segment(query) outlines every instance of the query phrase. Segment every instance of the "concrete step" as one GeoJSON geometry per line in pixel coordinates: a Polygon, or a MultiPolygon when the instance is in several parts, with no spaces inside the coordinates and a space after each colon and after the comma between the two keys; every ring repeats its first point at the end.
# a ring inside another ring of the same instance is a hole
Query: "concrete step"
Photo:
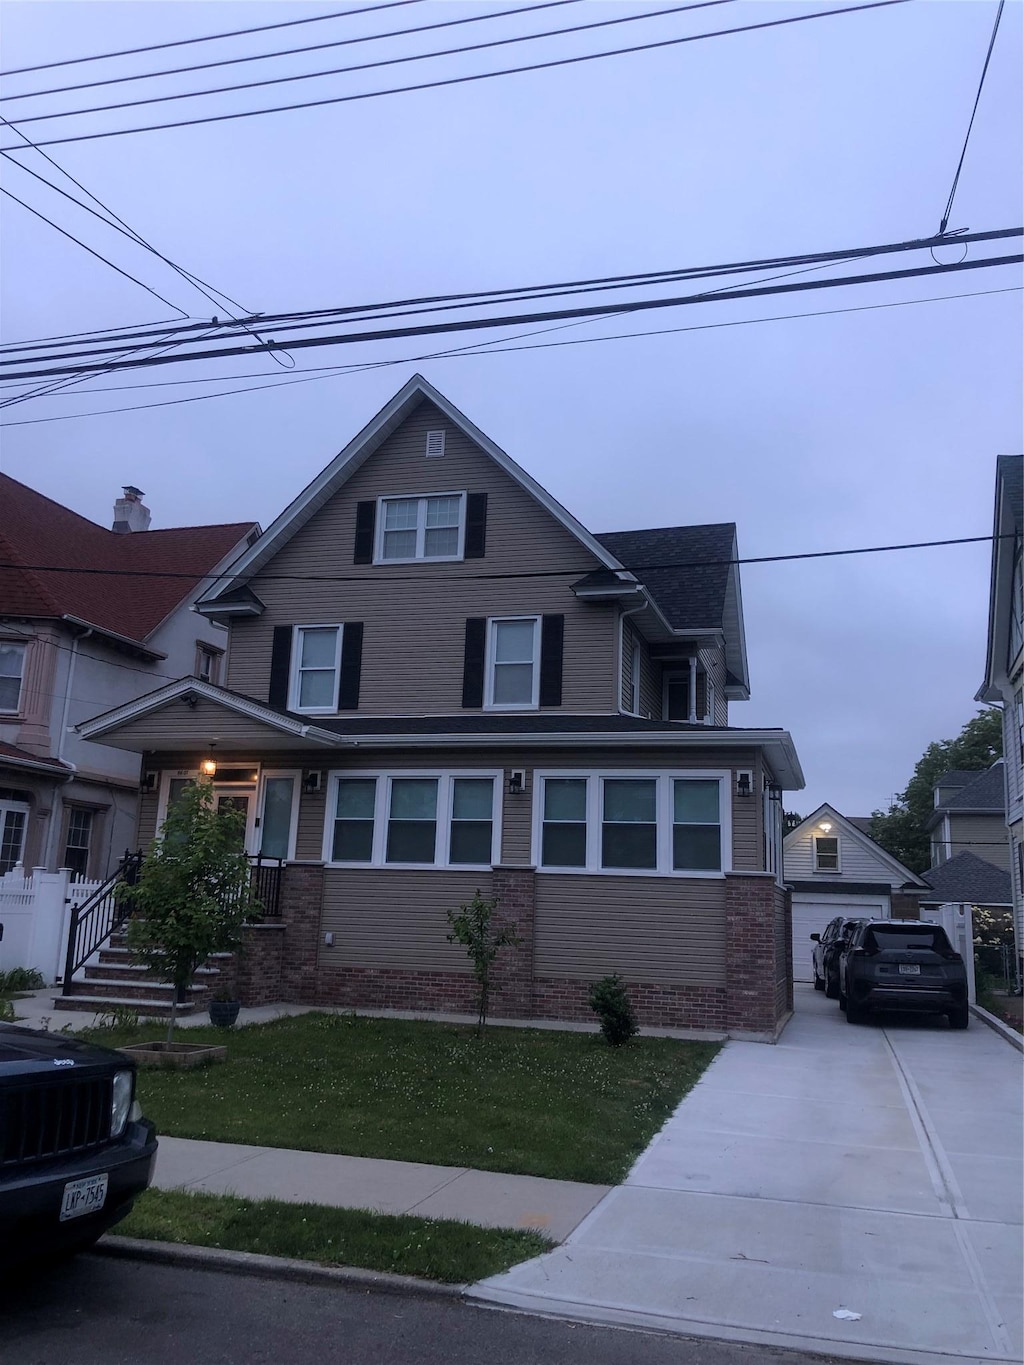
{"type": "MultiPolygon", "coordinates": [[[[84,974],[86,982],[116,982],[148,984],[154,980],[144,965],[125,958],[112,962],[103,962],[102,957],[99,964],[86,966],[84,974]]],[[[211,986],[220,978],[221,973],[217,968],[203,967],[196,970],[194,981],[197,986],[211,986]]]]}
{"type": "MultiPolygon", "coordinates": [[[[165,1000],[170,1003],[174,988],[169,984],[158,981],[147,975],[133,977],[126,974],[114,981],[88,979],[73,982],[67,998],[78,998],[82,997],[131,1000],[136,999],[165,1000]]],[[[190,988],[186,998],[192,1000],[205,1000],[208,994],[207,987],[205,983],[190,988]]]]}
{"type": "MultiPolygon", "coordinates": [[[[135,998],[95,995],[58,996],[54,1000],[55,1011],[93,1012],[99,1014],[110,1013],[114,1007],[119,1006],[142,1017],[153,1018],[169,1018],[171,1011],[170,999],[135,998]]],[[[203,1011],[207,1007],[191,1000],[177,1005],[176,1016],[181,1017],[203,1011]]]]}

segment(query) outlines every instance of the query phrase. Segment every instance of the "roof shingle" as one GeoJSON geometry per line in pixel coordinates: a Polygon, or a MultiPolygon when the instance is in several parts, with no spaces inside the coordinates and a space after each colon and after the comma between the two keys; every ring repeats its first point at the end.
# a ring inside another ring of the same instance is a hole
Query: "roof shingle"
{"type": "Polygon", "coordinates": [[[925,894],[921,899],[924,904],[945,903],[968,903],[980,905],[1012,905],[1010,874],[967,851],[962,851],[941,865],[922,874],[932,888],[931,894],[925,894]]]}
{"type": "Polygon", "coordinates": [[[598,534],[595,538],[648,588],[673,629],[722,628],[729,573],[729,561],[733,558],[736,530],[734,522],[702,525],[658,528],[598,534]]]}

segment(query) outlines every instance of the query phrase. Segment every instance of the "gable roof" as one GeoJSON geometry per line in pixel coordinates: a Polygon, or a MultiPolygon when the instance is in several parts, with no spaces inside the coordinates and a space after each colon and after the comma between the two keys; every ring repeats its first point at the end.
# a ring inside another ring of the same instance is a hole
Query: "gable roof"
{"type": "Polygon", "coordinates": [[[983,905],[1012,905],[1012,896],[1009,873],[967,851],[962,851],[936,868],[929,869],[923,877],[932,890],[922,898],[922,903],[969,903],[983,905]]]}
{"type": "Polygon", "coordinates": [[[723,630],[730,562],[734,557],[736,530],[734,522],[601,533],[596,537],[650,591],[670,625],[677,630],[699,628],[723,630]]]}
{"type": "MultiPolygon", "coordinates": [[[[963,774],[968,780],[935,808],[935,815],[952,812],[969,812],[1002,813],[1005,807],[1004,772],[1004,762],[1000,758],[987,769],[963,774]]],[[[941,779],[936,785],[942,787],[946,785],[945,780],[941,779]]]]}
{"type": "Polygon", "coordinates": [[[1024,454],[997,456],[996,469],[988,624],[984,681],[975,696],[978,701],[999,702],[1003,700],[1001,686],[1005,681],[1009,664],[1008,653],[1014,555],[1024,534],[1024,454]]]}
{"type": "Polygon", "coordinates": [[[217,603],[244,585],[268,563],[345,483],[424,400],[432,403],[522,487],[607,568],[618,571],[622,567],[612,554],[533,478],[423,377],[416,373],[274,521],[260,539],[231,566],[230,572],[220,577],[199,599],[200,607],[211,611],[217,603]]]}
{"type": "Polygon", "coordinates": [[[7,616],[70,619],[140,645],[258,525],[248,522],[119,533],[106,529],[6,475],[0,473],[0,565],[0,604],[0,612],[7,616]],[[38,566],[61,565],[61,570],[40,572],[38,566]],[[80,570],[109,570],[114,572],[87,573],[80,570]]]}
{"type": "Polygon", "coordinates": [[[904,865],[852,821],[826,802],[785,835],[783,842],[784,857],[786,848],[796,843],[809,827],[816,824],[823,818],[828,818],[842,831],[886,865],[890,867],[896,875],[902,877],[904,885],[921,887],[926,885],[923,879],[904,865]]]}

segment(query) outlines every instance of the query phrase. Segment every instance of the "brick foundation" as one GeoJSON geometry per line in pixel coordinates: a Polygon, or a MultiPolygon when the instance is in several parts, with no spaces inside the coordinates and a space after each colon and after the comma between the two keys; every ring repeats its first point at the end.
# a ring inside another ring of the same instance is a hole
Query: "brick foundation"
{"type": "Polygon", "coordinates": [[[318,975],[317,971],[324,884],[324,869],[322,864],[287,864],[282,880],[279,904],[281,922],[285,926],[284,944],[281,956],[281,983],[282,999],[302,1003],[315,1003],[317,998],[318,975]]]}
{"type": "Polygon", "coordinates": [[[285,944],[285,925],[271,921],[267,923],[248,926],[244,929],[241,950],[235,953],[230,964],[221,968],[222,981],[217,982],[216,991],[228,990],[247,1008],[275,1003],[285,998],[282,982],[282,961],[285,944]]]}
{"type": "Polygon", "coordinates": [[[751,1032],[775,1036],[791,1005],[791,900],[789,892],[779,887],[770,873],[734,873],[726,876],[726,946],[727,1026],[730,1031],[751,1032]]]}

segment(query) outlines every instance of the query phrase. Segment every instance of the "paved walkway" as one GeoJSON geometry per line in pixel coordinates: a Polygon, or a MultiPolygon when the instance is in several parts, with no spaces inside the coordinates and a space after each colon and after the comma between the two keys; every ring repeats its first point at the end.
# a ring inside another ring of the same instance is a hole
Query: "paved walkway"
{"type": "Polygon", "coordinates": [[[798,986],[796,1015],[777,1046],[730,1042],[637,1163],[624,1185],[613,1190],[559,1249],[475,1286],[470,1294],[485,1301],[587,1320],[636,1325],[827,1352],[874,1361],[918,1363],[1022,1360],[1022,1194],[1021,1055],[977,1020],[963,1033],[923,1020],[849,1026],[834,1002],[798,986]]]}
{"type": "Polygon", "coordinates": [[[535,1229],[561,1242],[609,1191],[610,1187],[451,1167],[194,1140],[160,1136],[154,1185],[159,1188],[235,1194],[250,1199],[264,1198],[462,1220],[485,1226],[535,1229]]]}

